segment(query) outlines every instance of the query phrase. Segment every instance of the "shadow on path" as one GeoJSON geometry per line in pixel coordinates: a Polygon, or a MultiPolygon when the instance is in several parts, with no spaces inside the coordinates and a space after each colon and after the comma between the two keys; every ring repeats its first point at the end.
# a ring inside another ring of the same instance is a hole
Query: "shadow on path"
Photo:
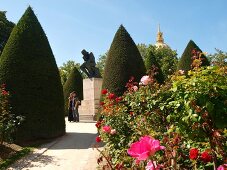
{"type": "Polygon", "coordinates": [[[49,150],[68,149],[87,149],[92,148],[95,143],[95,138],[96,138],[98,134],[90,133],[82,133],[72,132],[68,132],[54,145],[50,148],[49,149],[49,150]]]}
{"type": "Polygon", "coordinates": [[[11,166],[9,169],[10,170],[20,170],[24,168],[24,167],[28,167],[30,168],[34,167],[41,168],[43,166],[45,166],[49,164],[53,164],[57,165],[58,161],[58,159],[56,157],[52,156],[45,155],[41,155],[38,153],[34,153],[32,154],[27,156],[27,158],[22,160],[15,165],[11,166]]]}

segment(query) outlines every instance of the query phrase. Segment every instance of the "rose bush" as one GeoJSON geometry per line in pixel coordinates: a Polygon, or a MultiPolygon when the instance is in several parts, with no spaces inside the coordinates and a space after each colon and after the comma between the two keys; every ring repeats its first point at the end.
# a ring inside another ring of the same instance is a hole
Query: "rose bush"
{"type": "Polygon", "coordinates": [[[4,83],[0,88],[0,125],[0,145],[2,145],[4,141],[5,142],[13,142],[13,133],[15,133],[18,127],[24,119],[25,118],[21,116],[17,116],[10,113],[10,106],[9,101],[10,93],[6,90],[6,86],[4,83]]]}
{"type": "Polygon", "coordinates": [[[226,164],[226,156],[227,144],[226,140],[227,132],[227,67],[214,67],[200,68],[197,63],[193,70],[184,73],[183,71],[177,72],[167,81],[163,85],[159,85],[152,76],[146,79],[146,83],[136,83],[131,80],[127,83],[128,90],[121,98],[121,100],[113,100],[117,97],[107,90],[103,97],[103,103],[100,107],[100,119],[97,123],[100,136],[105,145],[102,155],[99,160],[105,157],[106,161],[103,166],[113,169],[126,169],[128,168],[135,169],[207,169],[212,168],[217,169],[219,165],[226,164]],[[106,133],[102,128],[107,126],[116,130],[116,134],[106,133]],[[157,150],[152,147],[157,145],[157,150]]]}

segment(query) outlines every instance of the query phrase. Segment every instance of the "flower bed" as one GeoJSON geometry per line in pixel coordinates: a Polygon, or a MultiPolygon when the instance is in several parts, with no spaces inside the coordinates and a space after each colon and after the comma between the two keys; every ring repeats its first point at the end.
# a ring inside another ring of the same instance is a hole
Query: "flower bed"
{"type": "Polygon", "coordinates": [[[142,78],[140,85],[131,79],[127,85],[128,89],[123,96],[118,97],[104,89],[102,92],[104,100],[101,103],[100,118],[96,125],[100,134],[97,138],[97,142],[104,141],[105,147],[98,161],[99,164],[104,158],[107,164],[102,164],[103,168],[112,169],[144,169],[148,170],[159,169],[222,169],[226,166],[227,133],[227,67],[209,67],[205,68],[196,67],[191,71],[185,73],[181,70],[176,73],[163,85],[157,84],[152,76],[146,76],[142,78]]]}

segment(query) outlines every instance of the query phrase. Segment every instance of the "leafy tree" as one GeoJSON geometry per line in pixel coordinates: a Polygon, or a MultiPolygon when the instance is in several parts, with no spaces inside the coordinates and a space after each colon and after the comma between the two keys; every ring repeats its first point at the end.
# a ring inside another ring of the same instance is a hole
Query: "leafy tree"
{"type": "Polygon", "coordinates": [[[25,120],[15,135],[16,142],[21,143],[32,140],[56,137],[65,133],[64,106],[63,88],[62,87],[58,70],[55,59],[47,38],[40,24],[31,7],[28,7],[27,9],[12,32],[0,58],[0,83],[4,83],[7,85],[7,89],[12,93],[9,101],[12,107],[11,113],[17,115],[21,115],[25,117],[25,120]]]}
{"type": "Polygon", "coordinates": [[[15,24],[14,23],[7,20],[6,15],[6,11],[0,11],[0,56],[6,43],[15,24]]]}
{"type": "Polygon", "coordinates": [[[146,58],[146,57],[149,47],[150,46],[143,43],[139,43],[141,44],[137,44],[137,47],[144,61],[146,58]]]}
{"type": "Polygon", "coordinates": [[[75,91],[79,99],[82,100],[83,98],[83,79],[80,72],[78,71],[77,67],[74,67],[71,72],[67,80],[64,85],[63,89],[64,93],[65,107],[65,114],[68,114],[68,98],[71,92],[74,91],[75,91]]]}
{"type": "Polygon", "coordinates": [[[99,70],[102,77],[104,77],[104,69],[106,60],[108,53],[107,51],[105,54],[101,55],[100,56],[97,62],[96,66],[99,70]]]}
{"type": "Polygon", "coordinates": [[[149,44],[151,45],[142,44],[138,44],[137,46],[139,50],[142,57],[143,57],[144,61],[146,61],[146,57],[149,56],[148,54],[150,50],[154,51],[152,52],[156,59],[157,63],[159,63],[161,69],[165,80],[166,79],[167,79],[169,75],[171,75],[176,71],[178,59],[176,50],[173,50],[169,48],[157,48],[156,46],[149,44]]]}
{"type": "Polygon", "coordinates": [[[162,83],[164,82],[164,78],[161,68],[160,70],[160,66],[156,59],[155,55],[154,54],[154,46],[150,46],[147,51],[147,53],[145,57],[145,64],[147,71],[148,74],[152,72],[152,73],[154,77],[157,81],[158,83],[162,83]]]}
{"type": "Polygon", "coordinates": [[[219,67],[223,66],[227,66],[227,52],[225,52],[219,49],[215,49],[216,51],[216,53],[208,55],[208,58],[211,64],[217,66],[221,66],[219,67]]]}
{"type": "Polygon", "coordinates": [[[155,48],[154,54],[156,59],[159,64],[164,76],[164,79],[167,79],[169,75],[172,75],[176,70],[178,61],[177,54],[176,50],[173,50],[169,48],[155,48]]]}
{"type": "Polygon", "coordinates": [[[124,27],[121,25],[116,33],[110,48],[108,54],[104,71],[103,87],[108,89],[110,92],[114,93],[118,96],[122,95],[126,89],[125,86],[131,76],[135,76],[135,81],[139,81],[142,76],[144,75],[146,70],[141,56],[136,46],[136,45],[131,37],[124,27]]]}
{"type": "Polygon", "coordinates": [[[60,77],[61,75],[61,81],[63,85],[64,85],[68,78],[70,73],[73,69],[75,67],[79,67],[80,65],[79,63],[75,63],[75,61],[71,60],[70,60],[65,63],[63,63],[63,65],[59,67],[60,77]]]}
{"type": "Polygon", "coordinates": [[[59,70],[61,78],[62,85],[64,85],[66,82],[72,70],[76,67],[82,75],[83,78],[85,78],[84,72],[83,74],[80,69],[80,64],[75,62],[76,61],[70,60],[65,63],[63,63],[63,65],[59,67],[59,70]]]}
{"type": "MultiPolygon", "coordinates": [[[[184,70],[186,71],[191,70],[191,66],[193,59],[192,60],[193,54],[192,55],[193,50],[199,51],[198,52],[202,53],[202,50],[196,45],[194,41],[190,40],[185,49],[182,55],[178,64],[178,65],[177,69],[180,70],[184,70]]],[[[209,61],[208,60],[204,54],[203,54],[200,56],[202,60],[201,59],[202,63],[201,66],[207,66],[209,65],[209,61]]]]}

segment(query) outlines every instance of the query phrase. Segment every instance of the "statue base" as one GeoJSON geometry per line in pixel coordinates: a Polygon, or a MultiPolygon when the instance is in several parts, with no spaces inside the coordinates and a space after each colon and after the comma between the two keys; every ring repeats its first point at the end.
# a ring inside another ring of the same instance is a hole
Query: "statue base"
{"type": "Polygon", "coordinates": [[[78,110],[79,112],[80,117],[80,121],[93,121],[95,120],[95,116],[97,113],[100,106],[100,99],[102,87],[102,78],[92,78],[88,79],[84,79],[83,82],[83,92],[84,100],[82,100],[78,110]]]}

